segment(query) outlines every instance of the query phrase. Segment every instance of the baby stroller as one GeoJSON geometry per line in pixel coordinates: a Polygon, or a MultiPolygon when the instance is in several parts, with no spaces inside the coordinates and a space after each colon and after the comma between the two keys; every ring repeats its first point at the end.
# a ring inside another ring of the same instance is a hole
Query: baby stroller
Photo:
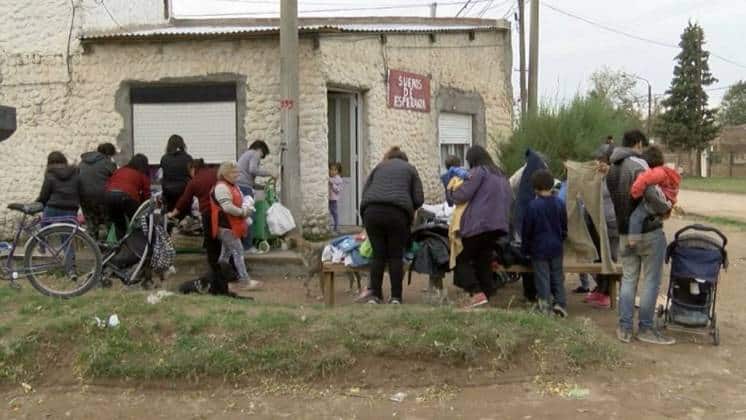
{"type": "Polygon", "coordinates": [[[174,245],[167,232],[162,202],[157,195],[142,204],[135,213],[130,221],[126,235],[114,243],[107,244],[104,250],[104,285],[110,284],[112,276],[118,278],[127,286],[133,285],[145,281],[143,285],[148,285],[152,280],[153,273],[163,276],[173,264],[175,253],[174,245]]]}
{"type": "Polygon", "coordinates": [[[711,336],[715,345],[719,345],[720,339],[715,307],[719,274],[721,269],[727,269],[728,262],[726,250],[727,238],[715,228],[699,224],[687,226],[678,231],[667,249],[666,262],[671,264],[669,287],[665,306],[659,306],[658,311],[660,327],[684,332],[711,336]]]}

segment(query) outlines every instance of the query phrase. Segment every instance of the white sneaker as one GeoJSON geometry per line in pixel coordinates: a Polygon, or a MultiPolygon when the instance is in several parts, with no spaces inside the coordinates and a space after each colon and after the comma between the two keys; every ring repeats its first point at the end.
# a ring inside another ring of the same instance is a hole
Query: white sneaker
{"type": "Polygon", "coordinates": [[[259,254],[260,252],[257,248],[252,246],[252,247],[245,251],[247,255],[248,254],[259,254]]]}

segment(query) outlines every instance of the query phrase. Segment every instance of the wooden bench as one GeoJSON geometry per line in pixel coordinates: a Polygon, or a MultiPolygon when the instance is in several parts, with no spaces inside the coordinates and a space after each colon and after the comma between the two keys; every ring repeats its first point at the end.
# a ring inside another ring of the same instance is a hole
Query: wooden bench
{"type": "MultiPolygon", "coordinates": [[[[369,267],[349,267],[342,264],[328,263],[323,263],[321,273],[321,284],[324,297],[324,301],[327,306],[333,306],[335,303],[335,273],[365,273],[369,272],[369,267]]],[[[579,273],[597,274],[601,273],[601,264],[597,263],[571,263],[563,265],[564,273],[579,273]]],[[[618,290],[618,286],[621,280],[621,265],[615,265],[615,270],[618,274],[611,277],[610,292],[611,309],[615,309],[618,290]]],[[[501,272],[524,273],[533,272],[530,267],[514,265],[509,268],[502,268],[501,272]]]]}

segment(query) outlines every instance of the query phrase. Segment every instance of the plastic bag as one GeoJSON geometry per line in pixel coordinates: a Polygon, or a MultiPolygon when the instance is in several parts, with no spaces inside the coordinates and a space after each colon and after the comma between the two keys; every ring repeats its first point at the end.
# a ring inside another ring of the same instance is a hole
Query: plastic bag
{"type": "Polygon", "coordinates": [[[288,209],[278,202],[276,202],[270,206],[270,207],[267,211],[267,223],[270,233],[275,236],[281,236],[292,230],[296,227],[294,219],[291,213],[288,209]]]}
{"type": "Polygon", "coordinates": [[[360,245],[359,250],[359,252],[361,256],[366,258],[369,259],[373,257],[373,252],[372,245],[369,239],[367,239],[360,245]]]}

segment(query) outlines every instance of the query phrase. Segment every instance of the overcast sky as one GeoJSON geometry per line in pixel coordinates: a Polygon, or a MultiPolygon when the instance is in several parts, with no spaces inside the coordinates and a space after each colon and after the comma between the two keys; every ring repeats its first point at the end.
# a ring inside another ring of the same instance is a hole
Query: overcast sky
{"type": "MultiPolygon", "coordinates": [[[[704,28],[708,50],[740,65],[735,65],[714,57],[710,59],[711,71],[720,80],[714,87],[724,87],[742,79],[746,80],[746,0],[543,0],[540,12],[540,95],[545,98],[562,100],[571,97],[578,91],[586,91],[588,78],[593,71],[604,66],[637,74],[651,81],[654,94],[661,94],[669,87],[677,49],[634,39],[608,31],[553,10],[549,6],[611,28],[664,44],[678,44],[681,33],[691,18],[704,28]]],[[[429,16],[429,0],[299,0],[300,16],[385,16],[406,15],[429,16]],[[380,8],[365,10],[352,10],[357,8],[380,8]]],[[[176,16],[240,14],[261,17],[279,16],[279,0],[173,0],[176,16]]],[[[484,11],[484,17],[497,18],[507,17],[513,24],[514,68],[518,66],[518,38],[513,16],[517,0],[473,0],[472,7],[466,10],[466,16],[477,17],[484,11]]],[[[453,0],[439,0],[438,17],[455,16],[465,2],[453,0]]],[[[709,91],[712,106],[718,106],[725,89],[709,91]]],[[[637,88],[641,96],[647,94],[647,85],[641,81],[637,88]]],[[[514,92],[518,93],[518,73],[514,73],[514,92]]]]}

